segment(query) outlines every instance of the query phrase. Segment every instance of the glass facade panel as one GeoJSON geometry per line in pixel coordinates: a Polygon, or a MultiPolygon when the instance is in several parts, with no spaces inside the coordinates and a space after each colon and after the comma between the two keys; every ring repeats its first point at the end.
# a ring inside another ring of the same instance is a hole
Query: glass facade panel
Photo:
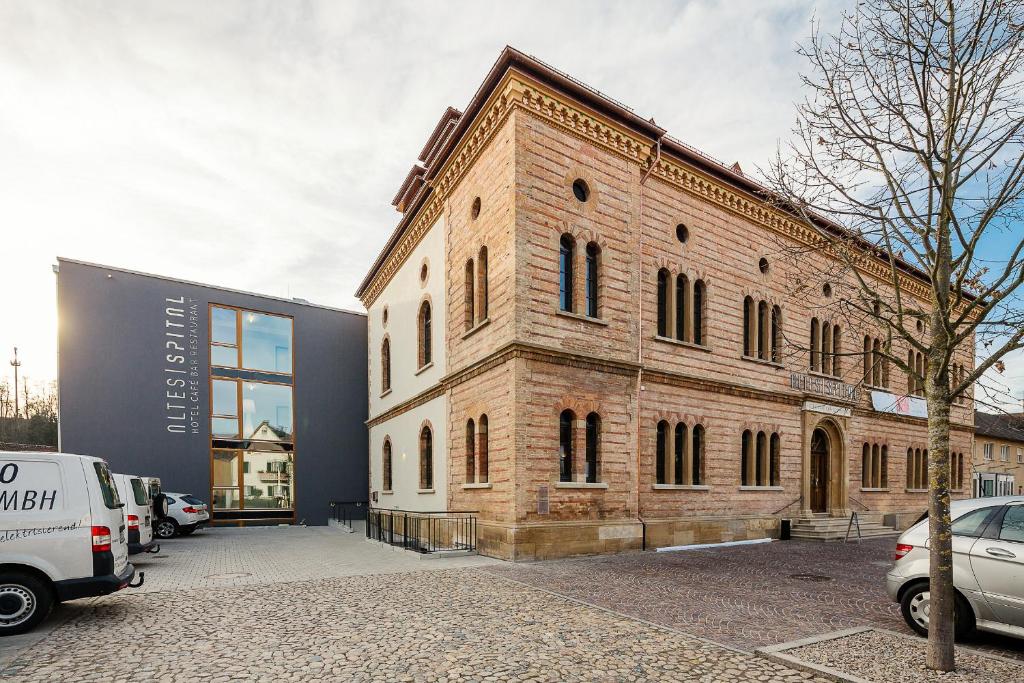
{"type": "Polygon", "coordinates": [[[215,366],[228,367],[234,368],[238,367],[238,352],[237,347],[211,346],[211,364],[215,366]]]}
{"type": "Polygon", "coordinates": [[[243,382],[242,397],[243,425],[243,438],[270,441],[291,441],[293,432],[292,425],[292,386],[253,382],[243,382]]]}
{"type": "Polygon", "coordinates": [[[212,380],[212,413],[215,415],[228,417],[237,416],[238,399],[237,394],[237,381],[233,380],[212,380]]]}
{"type": "Polygon", "coordinates": [[[218,343],[235,345],[237,342],[237,311],[229,309],[213,307],[211,311],[211,342],[218,343]]]}
{"type": "Polygon", "coordinates": [[[214,438],[238,438],[238,422],[237,418],[218,418],[216,417],[211,419],[211,436],[214,438]]]}
{"type": "Polygon", "coordinates": [[[244,509],[293,509],[292,493],[293,453],[277,452],[264,452],[246,451],[243,455],[247,473],[243,474],[244,509]]]}
{"type": "Polygon", "coordinates": [[[242,364],[243,368],[271,372],[292,373],[292,318],[252,312],[242,312],[242,364]]]}
{"type": "Polygon", "coordinates": [[[215,510],[234,509],[239,509],[239,493],[237,488],[230,488],[226,489],[213,489],[213,506],[215,510]]]}
{"type": "Polygon", "coordinates": [[[234,451],[214,451],[213,456],[213,487],[238,487],[238,453],[234,451]]]}

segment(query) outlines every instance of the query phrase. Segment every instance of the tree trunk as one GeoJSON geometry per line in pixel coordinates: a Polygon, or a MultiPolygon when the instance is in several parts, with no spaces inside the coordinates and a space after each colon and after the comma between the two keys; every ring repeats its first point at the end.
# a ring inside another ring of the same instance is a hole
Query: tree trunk
{"type": "Polygon", "coordinates": [[[950,496],[949,491],[950,463],[949,447],[950,415],[949,392],[947,386],[938,384],[929,372],[928,419],[929,514],[930,556],[930,597],[927,666],[933,670],[950,671],[954,669],[954,628],[955,596],[953,586],[951,525],[949,515],[950,496]]]}

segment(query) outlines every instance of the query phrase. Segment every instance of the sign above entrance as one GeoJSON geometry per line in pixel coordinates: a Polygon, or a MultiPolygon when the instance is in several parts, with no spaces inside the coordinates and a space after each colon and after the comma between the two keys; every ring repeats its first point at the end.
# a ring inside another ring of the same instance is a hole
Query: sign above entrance
{"type": "Polygon", "coordinates": [[[873,390],[871,394],[872,405],[875,411],[926,419],[927,417],[927,402],[924,398],[893,394],[888,392],[873,390]]]}
{"type": "Polygon", "coordinates": [[[798,390],[840,400],[854,402],[858,401],[860,397],[860,390],[857,386],[824,377],[799,373],[791,373],[790,383],[792,388],[798,390]]]}

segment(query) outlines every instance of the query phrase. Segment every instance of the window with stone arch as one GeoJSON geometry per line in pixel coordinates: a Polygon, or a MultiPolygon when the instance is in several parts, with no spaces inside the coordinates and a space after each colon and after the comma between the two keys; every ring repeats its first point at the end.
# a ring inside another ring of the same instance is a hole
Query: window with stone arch
{"type": "Polygon", "coordinates": [[[479,483],[489,483],[489,420],[487,414],[481,414],[478,421],[478,429],[477,438],[478,442],[477,453],[477,460],[478,474],[477,479],[479,483]]]}
{"type": "Polygon", "coordinates": [[[392,469],[392,445],[389,437],[385,437],[382,449],[382,491],[389,492],[393,490],[392,469]]]}
{"type": "Polygon", "coordinates": [[[593,318],[599,318],[599,279],[601,250],[596,242],[591,242],[586,245],[585,254],[585,297],[586,315],[593,318]]]}
{"type": "Polygon", "coordinates": [[[476,316],[477,322],[481,322],[489,317],[489,296],[488,273],[488,251],[486,246],[482,246],[478,252],[477,261],[477,295],[476,316]]]}
{"type": "Polygon", "coordinates": [[[776,487],[781,485],[781,440],[779,435],[773,432],[769,433],[762,431],[745,430],[741,437],[741,487],[776,487]]]}
{"type": "Polygon", "coordinates": [[[657,335],[661,337],[667,337],[669,333],[668,329],[669,311],[668,309],[669,303],[670,272],[663,268],[658,271],[657,278],[657,335]]]}
{"type": "Polygon", "coordinates": [[[707,298],[706,284],[702,279],[698,279],[694,282],[692,296],[693,321],[692,328],[692,343],[703,346],[706,335],[705,325],[706,311],[705,307],[707,298]]]}
{"type": "Polygon", "coordinates": [[[926,490],[928,486],[928,454],[927,449],[915,448],[907,448],[906,471],[906,488],[910,490],[921,491],[926,490]]]}
{"type": "Polygon", "coordinates": [[[745,358],[762,360],[776,363],[781,362],[782,330],[782,309],[764,300],[756,300],[750,296],[745,296],[743,304],[743,354],[745,358]]]}
{"type": "Polygon", "coordinates": [[[466,427],[465,441],[466,451],[466,460],[465,479],[466,483],[475,483],[476,479],[476,428],[474,420],[471,418],[467,420],[466,427]]]}
{"type": "Polygon", "coordinates": [[[961,452],[950,453],[950,464],[951,468],[950,479],[950,488],[954,490],[962,490],[964,486],[964,454],[961,452]]]}
{"type": "Polygon", "coordinates": [[[418,317],[418,367],[422,368],[432,362],[432,333],[431,306],[429,301],[425,300],[420,305],[418,317]]]}
{"type": "Polygon", "coordinates": [[[886,445],[880,445],[876,443],[864,443],[862,447],[862,488],[869,489],[888,489],[888,449],[886,445]]]}
{"type": "Polygon", "coordinates": [[[887,389],[889,385],[889,364],[888,359],[882,352],[883,347],[881,339],[869,335],[865,335],[862,346],[864,369],[864,383],[868,385],[887,389]]]}
{"type": "Polygon", "coordinates": [[[566,409],[561,412],[559,420],[559,482],[573,482],[573,445],[576,417],[572,410],[566,409]]]}
{"type": "Polygon", "coordinates": [[[433,445],[433,437],[430,425],[424,425],[421,429],[419,443],[420,458],[419,477],[419,486],[420,490],[432,490],[434,486],[433,445]]]}
{"type": "Polygon", "coordinates": [[[669,470],[668,461],[668,445],[670,426],[666,420],[662,420],[657,423],[656,432],[656,441],[655,482],[658,484],[668,484],[668,474],[669,470]]]}
{"type": "Polygon", "coordinates": [[[391,358],[390,341],[389,337],[385,337],[382,342],[381,349],[381,358],[382,394],[389,392],[391,389],[391,358]]]}
{"type": "Polygon", "coordinates": [[[464,293],[464,326],[467,331],[474,327],[476,320],[476,301],[475,282],[476,276],[474,260],[470,257],[465,264],[464,293]]]}
{"type": "Polygon", "coordinates": [[[559,254],[559,309],[565,312],[574,312],[574,305],[573,287],[574,283],[574,264],[575,240],[572,236],[566,233],[561,236],[559,254]]]}
{"type": "Polygon", "coordinates": [[[598,413],[592,412],[586,416],[585,449],[585,483],[596,483],[600,481],[600,451],[601,429],[601,419],[598,413]]]}
{"type": "Polygon", "coordinates": [[[665,268],[658,271],[657,290],[657,336],[704,346],[707,333],[705,325],[707,293],[706,283],[700,279],[692,282],[686,274],[681,273],[674,275],[665,268]]]}
{"type": "Polygon", "coordinates": [[[657,426],[656,463],[656,483],[664,485],[687,486],[698,486],[704,484],[705,431],[703,425],[697,423],[691,427],[684,422],[677,422],[674,427],[666,420],[661,420],[657,426]]]}

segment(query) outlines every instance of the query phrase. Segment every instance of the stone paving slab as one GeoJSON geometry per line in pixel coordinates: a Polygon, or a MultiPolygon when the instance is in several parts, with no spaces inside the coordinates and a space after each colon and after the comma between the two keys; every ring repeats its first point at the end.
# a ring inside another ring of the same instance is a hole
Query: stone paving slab
{"type": "MultiPolygon", "coordinates": [[[[795,541],[661,553],[643,552],[518,564],[504,563],[481,569],[562,594],[749,651],[761,647],[858,626],[873,626],[911,634],[898,610],[885,593],[884,576],[893,563],[894,539],[874,539],[852,544],[795,541]]],[[[987,634],[977,634],[970,645],[1008,657],[1024,659],[1024,641],[987,634]]]]}
{"type": "Polygon", "coordinates": [[[471,568],[343,577],[295,582],[143,593],[120,593],[93,601],[0,671],[0,677],[12,682],[181,680],[238,681],[261,680],[440,681],[739,681],[792,682],[821,679],[783,665],[551,595],[471,568]]]}

